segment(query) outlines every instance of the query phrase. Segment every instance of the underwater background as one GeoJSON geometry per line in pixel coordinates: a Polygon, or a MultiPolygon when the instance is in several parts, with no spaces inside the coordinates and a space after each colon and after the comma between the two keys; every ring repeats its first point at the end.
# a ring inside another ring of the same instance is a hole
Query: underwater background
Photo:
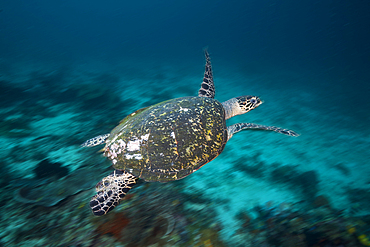
{"type": "Polygon", "coordinates": [[[370,84],[370,5],[368,1],[333,1],[253,0],[247,1],[197,0],[84,1],[13,0],[0,2],[0,116],[1,168],[0,179],[1,203],[0,246],[252,246],[370,246],[370,84]],[[184,179],[163,184],[140,181],[113,211],[102,217],[92,216],[88,202],[95,193],[95,185],[113,170],[109,161],[98,152],[103,146],[81,149],[80,144],[92,137],[110,132],[125,116],[141,108],[172,98],[197,95],[203,78],[205,60],[203,51],[206,47],[210,53],[217,99],[221,102],[240,95],[258,95],[264,102],[260,108],[227,121],[228,125],[239,122],[250,122],[287,128],[300,133],[299,138],[266,131],[242,131],[231,139],[219,157],[184,179]]]}

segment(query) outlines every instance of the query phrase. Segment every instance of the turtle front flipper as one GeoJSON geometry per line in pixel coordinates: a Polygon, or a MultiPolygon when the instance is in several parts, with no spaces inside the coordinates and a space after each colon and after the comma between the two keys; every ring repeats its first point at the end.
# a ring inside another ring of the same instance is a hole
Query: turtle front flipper
{"type": "Polygon", "coordinates": [[[86,141],[82,144],[81,143],[81,147],[90,147],[99,145],[104,144],[106,140],[110,135],[111,134],[103,134],[105,135],[100,135],[90,139],[86,141]]]}
{"type": "Polygon", "coordinates": [[[97,194],[92,198],[90,202],[90,206],[94,215],[99,216],[106,214],[113,209],[119,204],[121,199],[123,198],[136,182],[137,178],[131,174],[124,171],[116,170],[108,176],[103,178],[96,186],[97,194]]]}
{"type": "Polygon", "coordinates": [[[273,131],[290,136],[295,136],[293,137],[299,136],[299,134],[291,130],[281,128],[273,126],[268,126],[251,123],[238,123],[227,127],[228,133],[228,140],[236,133],[242,130],[247,129],[267,130],[273,131]]]}
{"type": "Polygon", "coordinates": [[[210,58],[208,53],[206,49],[205,51],[206,63],[204,76],[202,84],[198,94],[199,97],[203,97],[214,98],[215,96],[215,86],[214,86],[212,70],[211,65],[210,58]]]}

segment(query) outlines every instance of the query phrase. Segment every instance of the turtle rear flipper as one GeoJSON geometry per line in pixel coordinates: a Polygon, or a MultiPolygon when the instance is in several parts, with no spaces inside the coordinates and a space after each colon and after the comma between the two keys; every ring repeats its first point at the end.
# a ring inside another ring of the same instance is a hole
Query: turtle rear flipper
{"type": "Polygon", "coordinates": [[[238,123],[227,127],[228,133],[228,140],[236,133],[242,130],[247,129],[267,130],[275,131],[276,132],[290,136],[295,136],[293,137],[299,136],[299,134],[291,130],[287,129],[285,129],[273,126],[268,126],[251,123],[238,123]]]}
{"type": "Polygon", "coordinates": [[[136,182],[137,178],[131,174],[124,171],[116,170],[108,176],[103,178],[96,186],[97,195],[92,198],[90,202],[90,206],[92,210],[94,215],[99,216],[106,214],[113,209],[119,204],[121,200],[132,187],[136,182]]]}
{"type": "Polygon", "coordinates": [[[105,135],[100,135],[90,139],[86,141],[82,144],[81,143],[81,147],[91,147],[99,145],[104,144],[106,140],[110,135],[111,134],[103,134],[105,135]]]}

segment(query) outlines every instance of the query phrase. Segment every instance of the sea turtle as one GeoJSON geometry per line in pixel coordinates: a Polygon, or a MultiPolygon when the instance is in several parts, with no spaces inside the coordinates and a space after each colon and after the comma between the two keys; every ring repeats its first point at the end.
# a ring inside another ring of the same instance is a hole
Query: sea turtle
{"type": "Polygon", "coordinates": [[[80,146],[87,147],[94,146],[105,143],[104,155],[111,160],[115,169],[109,176],[103,178],[96,186],[97,193],[89,202],[94,215],[104,215],[113,209],[133,186],[139,177],[150,183],[156,181],[167,182],[184,178],[215,158],[222,152],[228,140],[236,133],[245,129],[251,129],[270,130],[290,136],[299,136],[294,131],[271,126],[267,126],[251,123],[239,123],[226,127],[226,120],[234,116],[243,114],[258,107],[262,102],[259,97],[250,95],[233,98],[222,103],[214,99],[215,90],[209,54],[205,50],[206,63],[204,76],[198,96],[184,97],[169,100],[141,109],[129,115],[121,121],[119,125],[112,130],[110,134],[100,135],[85,142],[80,146]]]}

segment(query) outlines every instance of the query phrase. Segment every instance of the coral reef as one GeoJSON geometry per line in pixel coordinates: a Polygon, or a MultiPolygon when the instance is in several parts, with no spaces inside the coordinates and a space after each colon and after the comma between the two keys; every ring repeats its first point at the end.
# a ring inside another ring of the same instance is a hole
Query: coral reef
{"type": "MultiPolygon", "coordinates": [[[[63,194],[70,193],[65,186],[76,188],[84,188],[83,184],[73,184],[77,178],[83,179],[83,174],[91,180],[87,187],[91,186],[95,182],[92,174],[87,169],[80,169],[63,178],[58,180],[60,184],[46,185],[34,188],[30,203],[26,204],[18,203],[13,200],[8,200],[6,204],[2,206],[2,210],[12,212],[8,215],[0,215],[2,220],[6,217],[14,218],[14,220],[0,226],[0,243],[7,246],[46,246],[52,242],[57,246],[79,246],[83,247],[106,246],[126,246],[130,247],[163,246],[173,247],[202,246],[208,246],[221,247],[225,246],[220,237],[221,227],[214,222],[215,212],[209,207],[212,201],[200,200],[203,195],[194,193],[190,195],[183,193],[183,181],[176,181],[170,184],[146,183],[142,181],[129,192],[131,192],[116,209],[104,217],[93,216],[88,205],[89,200],[93,193],[92,189],[65,196],[58,196],[58,188],[64,188],[63,194]],[[42,198],[35,198],[41,194],[45,194],[42,198]],[[56,203],[60,198],[64,199],[56,203]],[[25,226],[22,222],[28,222],[25,226]]],[[[3,194],[4,198],[9,198],[12,194],[11,187],[7,187],[3,194]]]]}
{"type": "Polygon", "coordinates": [[[102,235],[109,234],[111,235],[118,240],[120,240],[124,237],[124,233],[122,233],[122,230],[129,224],[130,220],[121,212],[113,214],[112,214],[107,217],[106,218],[104,223],[102,223],[98,226],[96,230],[97,234],[102,235]]]}
{"type": "Polygon", "coordinates": [[[32,179],[28,184],[27,181],[23,181],[24,185],[16,190],[14,198],[19,202],[25,203],[29,203],[46,207],[50,207],[55,205],[68,197],[77,193],[81,191],[90,189],[94,187],[96,183],[96,179],[103,173],[104,169],[99,168],[95,167],[89,168],[82,168],[77,170],[73,172],[69,175],[65,177],[53,180],[40,181],[36,182],[32,179]]]}
{"type": "Polygon", "coordinates": [[[266,170],[266,165],[260,159],[260,153],[258,153],[253,156],[249,157],[244,157],[240,158],[233,162],[233,168],[234,170],[238,170],[243,172],[250,176],[260,178],[258,177],[263,177],[266,170]]]}
{"type": "Polygon", "coordinates": [[[5,163],[6,162],[0,161],[1,172],[0,175],[0,188],[4,187],[8,185],[12,178],[12,176],[9,172],[9,168],[8,167],[5,163]]]}
{"type": "Polygon", "coordinates": [[[283,165],[285,166],[280,166],[274,169],[270,174],[270,179],[275,182],[280,183],[288,184],[291,188],[295,190],[299,189],[304,196],[308,198],[315,197],[319,189],[318,188],[319,181],[318,176],[316,171],[308,171],[301,173],[295,168],[298,166],[287,165],[283,165]]]}
{"type": "Polygon", "coordinates": [[[144,183],[138,188],[133,190],[130,197],[125,197],[122,207],[119,207],[105,218],[97,218],[93,220],[94,224],[98,226],[96,231],[99,239],[101,235],[107,234],[112,236],[117,241],[123,243],[127,246],[132,247],[159,246],[224,246],[220,239],[217,226],[208,218],[211,211],[205,212],[194,212],[191,206],[185,208],[187,194],[179,193],[182,184],[178,181],[176,186],[168,184],[144,183]]]}
{"type": "Polygon", "coordinates": [[[8,81],[4,80],[0,80],[0,102],[2,107],[5,107],[14,106],[14,104],[29,98],[29,94],[25,89],[15,85],[12,83],[8,81]]]}
{"type": "Polygon", "coordinates": [[[255,207],[252,211],[257,212],[257,217],[254,218],[250,216],[250,212],[240,212],[238,217],[242,224],[241,227],[234,237],[238,236],[239,242],[242,238],[252,246],[274,246],[289,247],[293,246],[302,247],[335,247],[344,246],[348,247],[363,246],[368,246],[369,227],[370,223],[368,220],[370,216],[362,217],[350,217],[345,215],[342,211],[338,211],[332,208],[328,200],[323,195],[315,199],[316,203],[315,207],[306,207],[301,204],[292,204],[284,203],[276,205],[271,202],[255,207]]]}
{"type": "Polygon", "coordinates": [[[49,177],[55,177],[58,179],[68,175],[68,171],[69,172],[67,168],[62,166],[62,164],[58,162],[51,162],[47,159],[45,159],[38,163],[38,165],[34,168],[34,172],[36,176],[37,179],[41,179],[49,177]]]}
{"type": "Polygon", "coordinates": [[[370,191],[367,189],[358,188],[354,188],[352,189],[348,189],[348,191],[347,191],[349,199],[352,203],[360,205],[361,208],[366,209],[370,209],[370,191]]]}
{"type": "Polygon", "coordinates": [[[0,122],[0,136],[17,138],[15,137],[26,137],[30,135],[32,130],[28,122],[21,119],[16,118],[12,118],[10,119],[5,119],[0,122]]]}

